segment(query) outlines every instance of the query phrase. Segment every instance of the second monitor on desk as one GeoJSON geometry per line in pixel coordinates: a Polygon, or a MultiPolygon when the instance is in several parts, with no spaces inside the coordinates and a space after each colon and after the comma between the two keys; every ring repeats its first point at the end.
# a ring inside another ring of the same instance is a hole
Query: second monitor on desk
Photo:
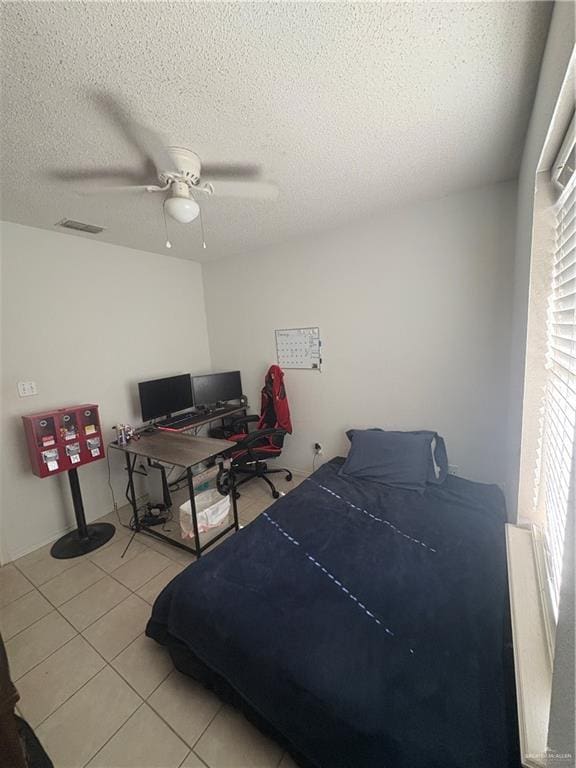
{"type": "Polygon", "coordinates": [[[243,396],[241,378],[239,371],[229,371],[231,372],[207,374],[192,377],[192,389],[194,404],[197,408],[209,408],[216,405],[234,400],[241,400],[243,396]]]}

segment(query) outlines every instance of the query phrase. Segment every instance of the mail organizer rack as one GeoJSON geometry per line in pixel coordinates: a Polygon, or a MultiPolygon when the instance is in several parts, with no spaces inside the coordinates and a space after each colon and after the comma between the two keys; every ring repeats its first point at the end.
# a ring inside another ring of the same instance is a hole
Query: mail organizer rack
{"type": "Polygon", "coordinates": [[[85,404],[23,416],[23,420],[32,472],[42,479],[66,471],[68,475],[77,524],[77,529],[65,535],[52,546],[51,553],[54,557],[63,559],[80,556],[98,548],[107,542],[116,533],[112,524],[86,524],[77,468],[105,457],[98,406],[93,404],[85,404]]]}

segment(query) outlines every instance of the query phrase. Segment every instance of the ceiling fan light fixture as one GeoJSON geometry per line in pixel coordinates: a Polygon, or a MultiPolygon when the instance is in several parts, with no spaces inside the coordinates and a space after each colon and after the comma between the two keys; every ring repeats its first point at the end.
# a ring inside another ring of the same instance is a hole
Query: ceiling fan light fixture
{"type": "Polygon", "coordinates": [[[168,197],[164,203],[164,209],[167,215],[179,222],[184,224],[192,222],[198,217],[200,210],[198,203],[191,196],[181,196],[177,195],[168,197]]]}

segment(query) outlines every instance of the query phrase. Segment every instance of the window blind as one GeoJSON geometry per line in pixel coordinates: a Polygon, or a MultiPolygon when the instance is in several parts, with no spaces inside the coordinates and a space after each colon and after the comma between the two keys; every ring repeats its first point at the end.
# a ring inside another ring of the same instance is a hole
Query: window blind
{"type": "Polygon", "coordinates": [[[574,504],[573,487],[573,458],[576,433],[576,175],[572,174],[563,191],[556,207],[555,230],[555,242],[553,258],[552,281],[548,306],[547,381],[545,396],[543,432],[543,454],[544,486],[543,490],[546,518],[544,537],[547,569],[553,609],[557,618],[567,515],[574,504]]]}

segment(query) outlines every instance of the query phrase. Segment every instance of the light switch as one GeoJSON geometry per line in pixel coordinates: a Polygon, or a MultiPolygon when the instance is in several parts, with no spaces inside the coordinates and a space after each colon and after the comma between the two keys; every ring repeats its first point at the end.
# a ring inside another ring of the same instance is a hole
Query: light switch
{"type": "Polygon", "coordinates": [[[38,393],[36,382],[32,381],[26,381],[24,382],[18,382],[18,392],[20,397],[25,397],[37,395],[38,393]]]}

